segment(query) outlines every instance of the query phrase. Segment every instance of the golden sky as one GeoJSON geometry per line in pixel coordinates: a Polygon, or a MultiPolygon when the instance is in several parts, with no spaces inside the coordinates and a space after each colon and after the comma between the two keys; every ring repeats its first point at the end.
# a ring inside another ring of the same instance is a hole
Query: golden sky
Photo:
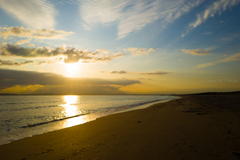
{"type": "Polygon", "coordinates": [[[171,1],[159,0],[142,0],[138,1],[124,0],[91,0],[87,1],[69,0],[42,0],[36,1],[14,0],[0,0],[0,93],[17,94],[170,94],[236,91],[240,90],[240,45],[240,23],[239,18],[240,0],[215,0],[211,1],[203,0],[175,0],[171,1]]]}

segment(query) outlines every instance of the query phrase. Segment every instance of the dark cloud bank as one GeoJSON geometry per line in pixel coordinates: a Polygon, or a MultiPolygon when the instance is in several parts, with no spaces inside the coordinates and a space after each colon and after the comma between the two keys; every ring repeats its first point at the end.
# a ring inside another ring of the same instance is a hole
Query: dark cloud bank
{"type": "Polygon", "coordinates": [[[0,69],[0,93],[3,93],[3,90],[7,90],[8,88],[17,86],[26,87],[32,85],[32,86],[36,85],[41,86],[35,90],[27,90],[18,94],[123,94],[125,93],[119,90],[122,86],[126,86],[141,83],[136,80],[120,79],[108,79],[86,78],[82,78],[64,77],[64,76],[52,73],[44,73],[29,71],[24,71],[4,69],[0,69]]]}

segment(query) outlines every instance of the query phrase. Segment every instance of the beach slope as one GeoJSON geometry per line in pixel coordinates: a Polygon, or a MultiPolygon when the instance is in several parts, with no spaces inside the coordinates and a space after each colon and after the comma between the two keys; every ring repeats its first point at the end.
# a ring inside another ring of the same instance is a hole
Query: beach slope
{"type": "Polygon", "coordinates": [[[12,142],[8,144],[0,146],[0,160],[27,160],[31,159],[38,160],[64,160],[71,159],[75,160],[84,159],[88,160],[98,159],[121,160],[147,159],[156,160],[162,159],[167,160],[179,159],[180,160],[191,160],[214,159],[218,160],[225,159],[231,160],[240,159],[240,94],[236,93],[224,94],[192,95],[184,96],[180,99],[173,100],[169,102],[157,104],[145,109],[136,110],[107,116],[88,123],[28,138],[12,142]]]}

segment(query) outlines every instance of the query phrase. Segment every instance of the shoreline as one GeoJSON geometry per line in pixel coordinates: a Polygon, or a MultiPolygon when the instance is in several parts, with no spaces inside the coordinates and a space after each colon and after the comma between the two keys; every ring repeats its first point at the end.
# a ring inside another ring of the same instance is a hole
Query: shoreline
{"type": "MultiPolygon", "coordinates": [[[[7,144],[23,139],[38,135],[41,135],[50,132],[56,131],[74,126],[79,125],[90,122],[109,115],[120,113],[122,113],[134,110],[143,109],[149,107],[154,104],[159,103],[163,103],[170,100],[173,100],[180,97],[175,96],[170,99],[164,100],[155,100],[138,103],[131,105],[129,105],[130,107],[126,109],[122,109],[121,110],[122,106],[118,107],[116,107],[117,111],[112,112],[112,111],[102,115],[102,114],[99,115],[94,113],[90,114],[74,115],[76,116],[67,117],[50,121],[38,123],[20,127],[18,130],[21,130],[20,134],[16,136],[19,138],[15,138],[13,133],[10,138],[4,140],[1,140],[0,146],[3,145],[7,144]],[[29,131],[31,127],[35,127],[32,129],[35,131],[40,131],[40,133],[35,132],[31,133],[29,131]],[[72,125],[67,125],[69,123],[72,125]],[[21,129],[26,129],[28,130],[23,130],[21,129]],[[117,109],[120,108],[120,110],[117,109]],[[41,130],[42,127],[42,132],[41,130]],[[21,135],[24,134],[23,136],[21,135]]],[[[5,136],[7,135],[8,137],[9,133],[7,133],[6,132],[5,136]]],[[[2,139],[4,139],[4,134],[3,137],[2,139]]]]}
{"type": "MultiPolygon", "coordinates": [[[[181,97],[174,96],[177,98],[175,98],[166,100],[162,100],[158,101],[145,104],[139,105],[139,106],[126,109],[114,112],[108,115],[106,115],[106,116],[122,113],[136,110],[145,109],[157,104],[166,103],[173,100],[181,98],[181,97]]],[[[101,118],[100,116],[99,118],[101,118]]]]}
{"type": "Polygon", "coordinates": [[[181,96],[182,98],[169,101],[165,103],[159,103],[144,109],[140,109],[117,114],[112,114],[84,124],[47,133],[16,141],[0,146],[0,154],[3,159],[84,159],[164,159],[236,159],[240,158],[240,115],[239,101],[240,95],[235,93],[223,95],[193,95],[181,96]]]}

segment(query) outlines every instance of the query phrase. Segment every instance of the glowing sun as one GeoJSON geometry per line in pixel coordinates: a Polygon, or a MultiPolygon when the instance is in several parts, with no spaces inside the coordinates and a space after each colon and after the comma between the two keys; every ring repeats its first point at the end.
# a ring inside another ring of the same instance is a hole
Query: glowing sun
{"type": "Polygon", "coordinates": [[[79,64],[75,63],[71,63],[67,64],[64,65],[66,65],[66,69],[68,76],[76,76],[76,75],[79,70],[79,64]]]}

